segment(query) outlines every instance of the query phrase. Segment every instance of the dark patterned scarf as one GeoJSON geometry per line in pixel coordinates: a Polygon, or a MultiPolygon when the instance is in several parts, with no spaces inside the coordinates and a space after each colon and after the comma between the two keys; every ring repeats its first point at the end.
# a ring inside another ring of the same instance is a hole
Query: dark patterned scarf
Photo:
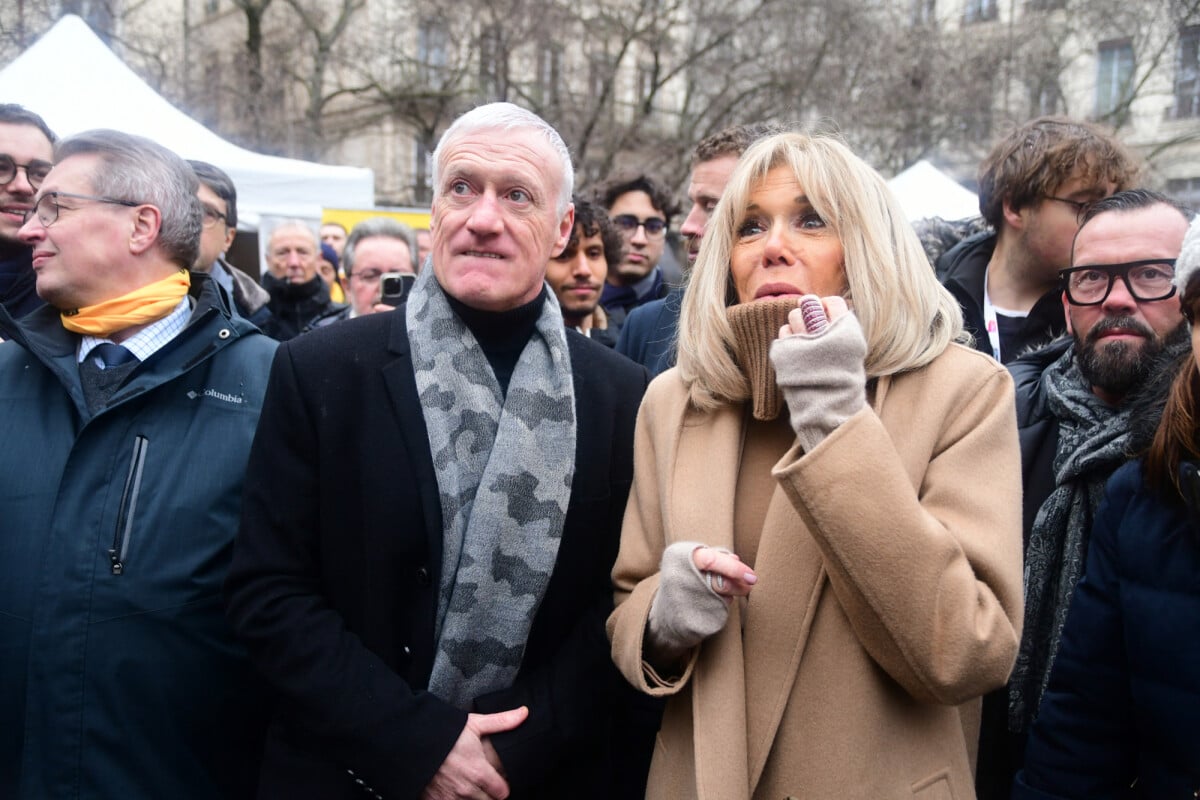
{"type": "Polygon", "coordinates": [[[1128,457],[1131,415],[1128,405],[1115,410],[1096,396],[1079,370],[1073,346],[1045,370],[1048,407],[1059,423],[1059,436],[1053,468],[1056,487],[1041,507],[1032,526],[1026,556],[1024,629],[1017,660],[1009,685],[1009,729],[1015,732],[1025,731],[1036,716],[1057,650],[1074,588],[1082,575],[1092,523],[1109,477],[1128,457]]]}
{"type": "Polygon", "coordinates": [[[553,293],[548,293],[534,332],[519,358],[505,397],[476,338],[451,308],[432,268],[422,272],[407,302],[407,327],[413,354],[414,370],[439,488],[443,523],[442,569],[435,632],[438,641],[429,690],[459,708],[470,709],[476,696],[510,687],[521,665],[528,634],[555,565],[573,478],[576,431],[573,382],[563,320],[553,293]]]}

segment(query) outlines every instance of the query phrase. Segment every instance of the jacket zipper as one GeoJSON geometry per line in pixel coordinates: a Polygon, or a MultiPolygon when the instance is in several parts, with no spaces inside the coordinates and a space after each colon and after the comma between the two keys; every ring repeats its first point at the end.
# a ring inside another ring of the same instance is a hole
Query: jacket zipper
{"type": "Polygon", "coordinates": [[[113,544],[109,552],[112,574],[117,575],[123,574],[140,490],[148,441],[147,437],[138,434],[135,438],[131,462],[122,493],[113,544]]]}

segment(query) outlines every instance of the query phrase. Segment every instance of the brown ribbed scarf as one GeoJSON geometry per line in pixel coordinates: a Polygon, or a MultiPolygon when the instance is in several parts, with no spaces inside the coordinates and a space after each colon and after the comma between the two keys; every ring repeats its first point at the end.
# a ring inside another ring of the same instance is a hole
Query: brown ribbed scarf
{"type": "Polygon", "coordinates": [[[727,309],[727,317],[735,336],[734,357],[750,385],[753,415],[756,420],[768,421],[775,419],[783,407],[783,396],[777,384],[774,367],[769,357],[770,344],[778,337],[780,328],[786,324],[789,312],[797,307],[799,298],[787,297],[777,299],[738,304],[727,309]]]}

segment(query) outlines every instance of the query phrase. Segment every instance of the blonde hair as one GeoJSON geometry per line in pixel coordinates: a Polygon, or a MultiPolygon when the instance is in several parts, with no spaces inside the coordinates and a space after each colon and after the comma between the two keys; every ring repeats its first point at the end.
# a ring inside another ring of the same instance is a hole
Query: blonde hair
{"type": "Polygon", "coordinates": [[[865,367],[869,378],[912,370],[928,364],[954,340],[966,340],[959,305],[939,283],[905,214],[879,174],[832,137],[785,133],[757,141],[740,160],[706,230],[682,305],[678,338],[678,365],[693,405],[702,410],[749,397],[749,386],[733,355],[733,336],[725,309],[737,303],[730,270],[730,258],[751,192],[776,166],[790,167],[811,205],[842,243],[847,288],[844,293],[862,326],[867,344],[865,367]]]}

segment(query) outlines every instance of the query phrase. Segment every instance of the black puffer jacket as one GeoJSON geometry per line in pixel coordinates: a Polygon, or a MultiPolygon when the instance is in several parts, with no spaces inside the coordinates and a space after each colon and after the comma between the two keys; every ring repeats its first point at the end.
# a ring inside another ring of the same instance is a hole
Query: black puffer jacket
{"type": "MultiPolygon", "coordinates": [[[[1020,800],[1050,800],[1054,798],[1180,798],[1200,796],[1200,734],[1194,721],[1200,717],[1200,637],[1200,543],[1195,516],[1180,502],[1167,499],[1145,485],[1140,462],[1127,464],[1113,475],[1093,528],[1085,576],[1076,588],[1057,658],[1030,739],[1023,773],[1018,775],[1013,798],[1020,800]]],[[[1195,475],[1195,466],[1185,464],[1182,473],[1195,475]]]]}

